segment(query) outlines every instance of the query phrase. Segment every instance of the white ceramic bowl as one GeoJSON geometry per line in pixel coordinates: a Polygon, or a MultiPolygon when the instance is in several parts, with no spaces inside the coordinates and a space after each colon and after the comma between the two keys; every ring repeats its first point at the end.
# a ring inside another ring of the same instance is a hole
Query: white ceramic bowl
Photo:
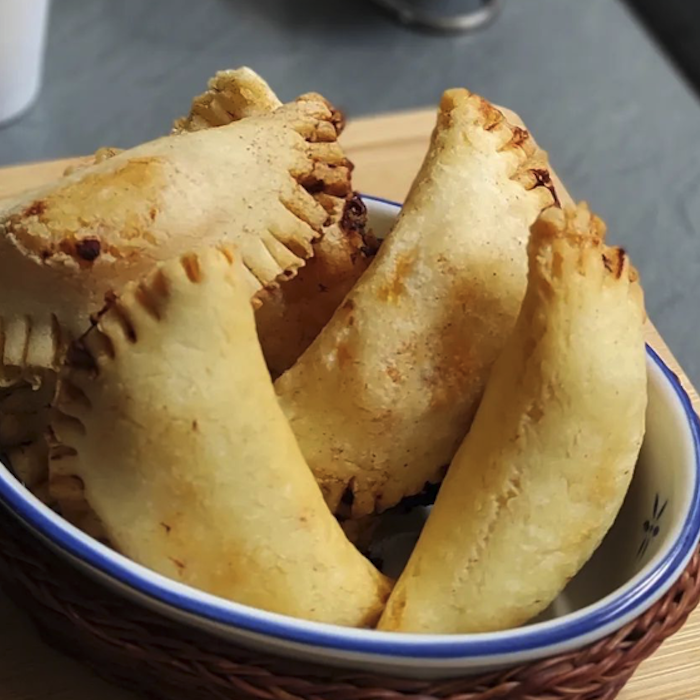
{"type": "MultiPolygon", "coordinates": [[[[545,614],[528,626],[505,632],[471,635],[413,635],[349,629],[303,621],[251,608],[208,595],[151,572],[84,535],[38,501],[0,463],[0,502],[63,556],[113,588],[115,594],[129,596],[185,624],[198,626],[238,643],[282,655],[393,675],[419,677],[450,677],[541,658],[585,645],[609,634],[645,611],[671,587],[687,564],[697,544],[700,531],[700,500],[698,476],[700,453],[698,422],[688,397],[673,374],[652,349],[648,348],[649,401],[646,436],[633,483],[618,520],[597,553],[545,614]]],[[[399,209],[397,204],[367,197],[372,225],[379,236],[387,231],[399,209]]],[[[400,538],[415,538],[415,521],[423,518],[410,517],[402,524],[410,533],[389,536],[382,546],[401,548],[400,538]]]]}

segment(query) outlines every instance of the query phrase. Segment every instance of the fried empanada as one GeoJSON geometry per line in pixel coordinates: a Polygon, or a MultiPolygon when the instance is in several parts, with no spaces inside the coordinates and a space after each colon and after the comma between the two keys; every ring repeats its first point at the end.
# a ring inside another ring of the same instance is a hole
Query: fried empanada
{"type": "Polygon", "coordinates": [[[322,233],[329,215],[318,199],[324,195],[323,182],[314,196],[303,187],[309,177],[316,183],[320,163],[337,165],[334,179],[349,175],[343,152],[335,141],[336,130],[330,109],[320,101],[305,99],[286,105],[269,115],[242,120],[224,127],[166,137],[110,157],[26,195],[23,200],[0,214],[0,374],[5,373],[7,382],[33,378],[37,369],[56,367],[66,343],[87,329],[89,316],[101,308],[105,293],[146,272],[154,263],[208,242],[234,243],[242,255],[251,295],[294,275],[312,253],[311,241],[322,233]]]}
{"type": "Polygon", "coordinates": [[[631,479],[644,434],[647,391],[643,329],[644,315],[641,290],[624,251],[602,245],[603,224],[582,206],[573,210],[548,209],[533,227],[529,250],[530,271],[527,292],[514,333],[494,366],[472,428],[455,456],[416,548],[396,586],[379,625],[381,629],[425,633],[470,633],[508,629],[525,623],[546,608],[594,552],[617,515],[631,479]]]}
{"type": "Polygon", "coordinates": [[[545,154],[533,147],[527,131],[509,124],[500,111],[481,98],[461,89],[444,93],[430,149],[396,223],[373,263],[314,342],[294,366],[276,382],[277,394],[306,458],[334,512],[344,497],[356,517],[395,505],[405,496],[420,492],[427,482],[439,480],[469,427],[492,364],[513,327],[525,291],[527,267],[526,244],[530,226],[544,208],[557,204],[545,154]]]}
{"type": "Polygon", "coordinates": [[[313,620],[352,626],[374,625],[388,594],[388,581],[350,544],[327,507],[278,404],[256,335],[249,286],[236,252],[224,249],[188,255],[160,266],[139,284],[130,284],[89,333],[69,353],[60,381],[52,427],[57,439],[50,458],[83,481],[87,500],[101,519],[112,543],[124,554],[162,574],[205,591],[255,607],[313,620]]]}
{"type": "MultiPolygon", "coordinates": [[[[328,220],[321,237],[314,242],[314,255],[294,279],[264,292],[263,302],[256,312],[256,323],[266,361],[273,377],[277,377],[290,367],[310,344],[329,320],[344,298],[367,267],[377,249],[376,242],[366,232],[366,210],[360,198],[350,190],[347,173],[333,164],[319,163],[315,174],[304,182],[312,192],[323,187],[324,195],[318,198],[327,210],[328,220]]],[[[194,99],[188,117],[176,120],[174,131],[192,131],[220,126],[247,117],[270,113],[282,104],[267,83],[249,68],[218,72],[209,82],[208,91],[194,99]]],[[[343,115],[326,102],[333,115],[332,119],[340,132],[343,126],[343,115]]],[[[320,95],[308,94],[299,99],[325,100],[320,95]]]]}

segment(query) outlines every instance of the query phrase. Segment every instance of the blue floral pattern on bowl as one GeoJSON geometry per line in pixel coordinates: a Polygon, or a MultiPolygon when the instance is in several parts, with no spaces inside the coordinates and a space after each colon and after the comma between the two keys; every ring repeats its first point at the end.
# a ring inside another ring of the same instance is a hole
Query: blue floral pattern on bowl
{"type": "Polygon", "coordinates": [[[643,538],[637,551],[637,560],[644,556],[653,540],[660,534],[661,528],[661,519],[669,503],[667,498],[662,504],[658,492],[655,496],[651,517],[643,522],[643,538]]]}

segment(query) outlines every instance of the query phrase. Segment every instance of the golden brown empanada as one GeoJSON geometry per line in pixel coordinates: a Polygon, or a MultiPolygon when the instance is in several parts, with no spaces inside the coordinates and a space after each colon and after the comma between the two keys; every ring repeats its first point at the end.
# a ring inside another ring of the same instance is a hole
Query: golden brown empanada
{"type": "Polygon", "coordinates": [[[594,552],[616,517],[628,487],[643,438],[647,395],[643,330],[644,315],[641,290],[624,251],[603,246],[604,226],[582,206],[577,209],[545,211],[533,228],[529,249],[530,270],[527,292],[516,327],[492,371],[472,428],[455,456],[421,537],[392,595],[380,624],[380,629],[428,633],[464,633],[494,631],[521,625],[546,608],[594,552]]]}
{"type": "Polygon", "coordinates": [[[276,383],[279,400],[333,511],[344,497],[355,517],[394,506],[402,497],[420,492],[426,482],[438,480],[466,433],[483,390],[488,372],[514,325],[526,285],[527,259],[525,248],[530,226],[542,210],[556,202],[545,154],[532,146],[527,131],[513,126],[489,103],[465,90],[450,90],[443,96],[430,149],[398,219],[375,260],[309,349],[276,383]]]}
{"type": "Polygon", "coordinates": [[[311,241],[320,235],[328,217],[325,207],[302,186],[306,178],[317,176],[319,163],[332,163],[349,177],[342,151],[337,144],[330,110],[321,102],[306,99],[282,107],[273,114],[244,120],[217,129],[166,137],[111,157],[26,195],[23,201],[0,214],[0,372],[8,375],[5,383],[23,378],[33,379],[36,369],[55,367],[67,342],[87,328],[88,317],[102,306],[104,294],[151,268],[154,263],[207,241],[235,243],[242,257],[251,294],[293,275],[312,252],[311,241]]]}
{"type": "MultiPolygon", "coordinates": [[[[324,327],[349,291],[367,267],[377,248],[376,243],[366,232],[366,210],[360,198],[352,192],[346,172],[335,164],[318,163],[317,172],[304,182],[311,191],[323,190],[324,194],[317,197],[329,213],[322,237],[314,241],[314,255],[292,281],[264,291],[261,305],[256,312],[256,323],[266,361],[273,377],[277,377],[290,367],[324,327]]],[[[267,83],[249,68],[218,72],[209,82],[208,91],[194,99],[189,116],[176,121],[174,131],[191,131],[220,126],[247,117],[270,113],[282,104],[267,83]]],[[[332,119],[340,132],[343,126],[343,116],[319,95],[309,94],[299,99],[323,100],[332,112],[332,119]]]]}
{"type": "Polygon", "coordinates": [[[327,507],[278,404],[257,339],[248,282],[234,252],[228,249],[188,255],[160,266],[141,283],[131,284],[85,337],[72,349],[61,377],[52,426],[58,441],[50,456],[83,481],[88,501],[103,522],[111,542],[127,556],[163,574],[202,590],[260,608],[312,620],[364,627],[375,623],[388,593],[388,581],[350,544],[327,507]]]}

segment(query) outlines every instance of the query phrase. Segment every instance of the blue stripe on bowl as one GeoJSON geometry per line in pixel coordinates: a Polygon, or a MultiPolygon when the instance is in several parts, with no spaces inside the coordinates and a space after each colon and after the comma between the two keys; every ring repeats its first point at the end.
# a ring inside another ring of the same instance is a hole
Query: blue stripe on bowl
{"type": "MultiPolygon", "coordinates": [[[[586,613],[585,609],[564,618],[511,631],[470,635],[412,635],[362,630],[350,630],[320,623],[301,622],[282,615],[267,613],[198,592],[181,585],[174,585],[167,578],[148,572],[148,579],[137,573],[142,568],[97,542],[82,539],[75,528],[59,518],[33,498],[29,501],[23,487],[12,478],[0,478],[0,500],[11,512],[59,547],[96,570],[156,601],[220,624],[297,644],[317,646],[330,650],[382,657],[417,658],[444,660],[506,656],[555,646],[590,634],[638,611],[645,610],[656,593],[679,577],[700,536],[700,424],[687,394],[674,374],[651,347],[647,346],[647,354],[673,388],[685,412],[692,435],[695,457],[695,479],[690,507],[682,531],[684,535],[675,542],[663,560],[635,587],[596,610],[586,613]]],[[[399,204],[381,198],[363,197],[399,209],[399,204]]]]}

